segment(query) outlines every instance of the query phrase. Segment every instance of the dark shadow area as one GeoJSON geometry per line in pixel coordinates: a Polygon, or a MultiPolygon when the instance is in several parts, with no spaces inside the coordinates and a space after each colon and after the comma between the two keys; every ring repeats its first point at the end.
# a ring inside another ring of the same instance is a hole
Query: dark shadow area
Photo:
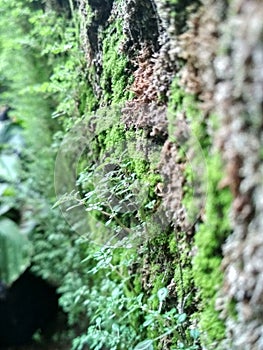
{"type": "Polygon", "coordinates": [[[8,288],[4,284],[0,282],[0,349],[6,349],[10,346],[20,346],[32,343],[32,337],[37,330],[44,331],[56,320],[58,312],[58,296],[56,293],[56,289],[40,278],[34,275],[27,269],[12,286],[8,288]]]}

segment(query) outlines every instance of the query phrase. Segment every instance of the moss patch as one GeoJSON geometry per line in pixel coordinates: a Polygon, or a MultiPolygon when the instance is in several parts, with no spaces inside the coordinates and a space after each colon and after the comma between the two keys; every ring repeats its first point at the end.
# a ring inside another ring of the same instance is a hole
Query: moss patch
{"type": "Polygon", "coordinates": [[[207,160],[209,179],[208,190],[206,198],[205,221],[199,227],[195,235],[195,243],[198,250],[193,262],[193,268],[195,283],[200,291],[201,304],[200,317],[200,323],[204,333],[203,337],[205,342],[208,344],[224,339],[225,333],[224,323],[219,318],[219,314],[215,309],[215,301],[223,279],[223,274],[220,268],[222,257],[222,245],[231,232],[228,215],[232,197],[228,189],[218,190],[218,184],[222,177],[222,166],[219,154],[214,154],[207,160]]]}

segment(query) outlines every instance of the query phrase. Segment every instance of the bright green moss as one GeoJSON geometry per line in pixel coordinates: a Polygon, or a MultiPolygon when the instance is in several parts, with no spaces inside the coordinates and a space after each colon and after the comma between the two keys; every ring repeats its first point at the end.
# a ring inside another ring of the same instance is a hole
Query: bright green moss
{"type": "Polygon", "coordinates": [[[169,250],[171,253],[172,254],[176,254],[178,251],[177,243],[175,238],[174,234],[172,234],[169,241],[169,250]]]}
{"type": "Polygon", "coordinates": [[[82,97],[80,101],[80,105],[79,108],[80,112],[86,113],[90,113],[94,111],[95,110],[98,103],[98,102],[95,96],[92,88],[90,84],[84,84],[86,85],[84,89],[82,97]]]}
{"type": "Polygon", "coordinates": [[[122,20],[118,19],[104,31],[103,36],[103,70],[101,78],[101,86],[103,90],[103,98],[106,103],[120,103],[127,100],[132,95],[127,88],[128,82],[130,81],[130,77],[127,73],[127,68],[128,60],[126,56],[120,52],[119,47],[123,38],[122,20]]]}
{"type": "Polygon", "coordinates": [[[121,150],[124,148],[125,136],[124,131],[124,127],[121,125],[116,125],[109,129],[105,132],[105,136],[104,140],[105,148],[106,152],[108,150],[117,149],[121,150]]]}
{"type": "Polygon", "coordinates": [[[220,156],[216,154],[207,159],[208,169],[208,177],[209,181],[206,199],[205,217],[205,222],[201,224],[195,236],[195,243],[198,250],[193,262],[193,268],[195,283],[200,291],[201,304],[200,317],[200,324],[204,333],[204,340],[208,345],[217,340],[223,339],[224,335],[224,324],[219,318],[219,314],[215,309],[215,302],[217,294],[222,282],[223,275],[220,268],[222,257],[221,247],[230,232],[230,228],[228,214],[232,197],[228,189],[219,190],[217,186],[222,176],[222,170],[220,156]]]}
{"type": "MultiPolygon", "coordinates": [[[[188,219],[193,220],[198,217],[199,207],[197,203],[198,198],[195,198],[195,188],[201,189],[205,200],[205,221],[196,227],[195,239],[194,244],[197,248],[197,254],[194,259],[191,266],[187,265],[187,250],[178,248],[178,257],[181,263],[181,269],[175,268],[174,279],[176,283],[178,295],[181,299],[185,297],[185,293],[193,283],[197,289],[200,300],[200,306],[196,316],[200,320],[200,324],[203,334],[203,343],[209,346],[224,338],[224,323],[219,318],[219,314],[215,309],[215,301],[222,282],[223,275],[220,269],[222,257],[222,245],[230,232],[230,227],[228,217],[229,209],[232,198],[228,189],[219,190],[217,186],[223,176],[221,160],[219,154],[211,154],[211,147],[212,141],[207,131],[207,125],[203,113],[198,109],[195,97],[184,92],[175,79],[171,87],[171,95],[168,107],[168,130],[171,141],[178,142],[174,137],[176,130],[176,117],[178,113],[185,113],[189,128],[189,139],[180,144],[181,150],[181,160],[186,162],[183,204],[187,211],[188,219]],[[196,155],[190,163],[187,154],[189,149],[194,151],[196,155]],[[195,166],[199,170],[202,165],[202,178],[196,178],[195,166]]],[[[186,302],[189,307],[195,304],[191,292],[186,302]]],[[[216,123],[216,118],[210,115],[211,123],[216,123]]],[[[176,248],[175,243],[172,248],[176,248]]]]}

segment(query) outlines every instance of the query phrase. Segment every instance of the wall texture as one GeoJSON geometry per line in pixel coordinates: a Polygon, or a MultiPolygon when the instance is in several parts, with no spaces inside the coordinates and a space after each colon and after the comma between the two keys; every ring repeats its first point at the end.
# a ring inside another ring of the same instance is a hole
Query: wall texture
{"type": "Polygon", "coordinates": [[[219,339],[217,345],[208,344],[208,348],[218,348],[221,343],[224,348],[263,349],[262,308],[262,260],[263,254],[262,223],[262,82],[263,59],[262,54],[262,6],[259,1],[236,0],[229,2],[219,0],[187,1],[158,0],[152,1],[128,0],[124,2],[106,0],[99,2],[82,0],[80,6],[83,22],[81,35],[88,65],[93,67],[92,87],[99,104],[119,102],[128,89],[135,94],[125,102],[121,117],[128,130],[142,130],[148,143],[157,143],[160,147],[160,162],[157,168],[163,180],[155,185],[154,192],[161,200],[163,214],[180,236],[183,243],[191,246],[183,249],[178,254],[187,254],[190,260],[188,268],[193,269],[193,276],[198,301],[195,306],[201,314],[201,323],[204,333],[208,332],[207,341],[219,339]],[[127,61],[124,71],[117,72],[116,62],[105,59],[111,42],[104,29],[111,31],[111,38],[117,33],[114,45],[111,49],[120,57],[124,56],[127,61]],[[223,337],[218,328],[217,321],[209,326],[208,308],[218,316],[227,326],[223,337]],[[187,185],[197,191],[192,198],[195,218],[187,218],[188,192],[187,185]],[[189,162],[200,177],[189,184],[189,162]],[[93,14],[89,23],[85,11],[87,2],[93,14]],[[233,197],[230,201],[222,197],[228,187],[233,197]],[[213,279],[212,291],[206,290],[211,278],[213,279]],[[125,80],[125,74],[133,77],[132,84],[125,80]],[[218,163],[218,153],[223,162],[223,168],[218,163]],[[183,148],[186,153],[186,158],[179,153],[183,148]],[[224,346],[226,338],[232,344],[224,346]],[[107,99],[107,93],[112,93],[111,98],[107,99]],[[217,256],[218,261],[210,263],[217,256]],[[203,152],[203,160],[199,152],[203,152]]]}

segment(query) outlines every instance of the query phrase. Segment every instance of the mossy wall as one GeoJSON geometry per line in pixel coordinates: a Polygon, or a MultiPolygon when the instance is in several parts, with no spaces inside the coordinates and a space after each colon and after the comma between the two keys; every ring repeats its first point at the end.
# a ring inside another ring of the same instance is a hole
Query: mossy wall
{"type": "MultiPolygon", "coordinates": [[[[24,30],[31,39],[29,52],[43,64],[43,75],[29,83],[29,96],[43,96],[53,122],[48,123],[49,145],[48,163],[31,157],[24,178],[31,179],[35,194],[24,200],[36,217],[36,222],[30,235],[34,248],[32,270],[57,284],[62,308],[67,313],[69,329],[67,333],[74,350],[91,349],[262,349],[262,269],[260,261],[263,246],[260,233],[262,228],[261,208],[262,180],[262,78],[257,73],[262,65],[262,23],[259,18],[262,12],[258,1],[235,0],[231,2],[206,0],[196,1],[153,0],[81,0],[62,7],[59,1],[48,2],[35,13],[29,1],[23,5],[34,13],[29,16],[32,28],[24,30]],[[38,163],[46,176],[45,184],[37,171],[38,163]],[[54,195],[50,167],[54,170],[56,195],[54,195]],[[44,32],[40,30],[48,17],[51,23],[44,32]],[[49,28],[57,24],[56,38],[49,28]],[[241,25],[237,31],[236,20],[241,25]],[[39,58],[34,51],[39,48],[39,58]]],[[[24,96],[16,85],[22,81],[19,76],[13,82],[6,98],[16,110],[28,133],[32,133],[30,117],[36,110],[32,104],[24,111],[24,96]],[[14,98],[13,91],[20,91],[20,95],[14,98]]],[[[43,144],[29,135],[28,140],[34,153],[43,144]]],[[[3,76],[7,81],[11,77],[2,71],[3,76]]],[[[48,120],[46,116],[39,116],[39,121],[48,120]]],[[[23,44],[18,53],[25,51],[23,44]]],[[[2,48],[2,56],[8,52],[2,48]]]]}

